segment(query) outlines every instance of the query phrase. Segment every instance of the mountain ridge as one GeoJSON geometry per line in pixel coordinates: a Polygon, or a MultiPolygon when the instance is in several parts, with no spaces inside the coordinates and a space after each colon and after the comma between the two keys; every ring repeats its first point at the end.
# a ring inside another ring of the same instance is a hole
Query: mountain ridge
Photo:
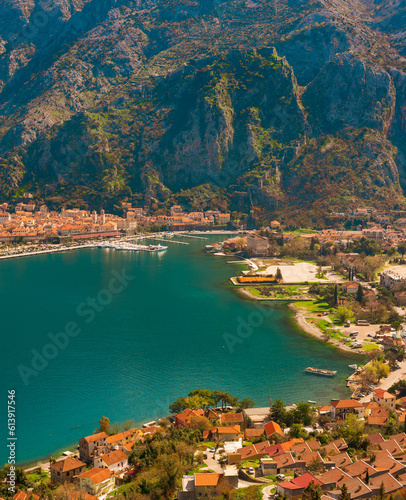
{"type": "MultiPolygon", "coordinates": [[[[367,202],[386,208],[406,208],[406,151],[404,111],[406,107],[406,62],[402,50],[402,1],[395,13],[389,2],[333,1],[251,1],[199,2],[191,0],[129,1],[102,0],[95,9],[92,2],[60,1],[54,29],[64,22],[64,28],[56,41],[45,30],[34,35],[30,47],[18,42],[18,35],[0,27],[0,76],[8,74],[0,93],[0,192],[7,200],[28,188],[44,201],[74,202],[96,208],[102,201],[116,207],[120,199],[129,198],[163,211],[179,198],[197,208],[202,193],[210,193],[223,207],[248,213],[257,205],[270,214],[292,217],[297,205],[307,208],[309,218],[321,222],[326,209],[332,211],[367,202]],[[7,73],[12,53],[19,50],[19,69],[7,73]],[[305,174],[314,180],[311,186],[301,180],[305,174]],[[327,142],[334,156],[321,149],[327,142]],[[353,189],[364,181],[365,189],[353,189]]],[[[38,2],[8,2],[19,7],[21,24],[35,23],[34,13],[46,8],[38,2]]]]}

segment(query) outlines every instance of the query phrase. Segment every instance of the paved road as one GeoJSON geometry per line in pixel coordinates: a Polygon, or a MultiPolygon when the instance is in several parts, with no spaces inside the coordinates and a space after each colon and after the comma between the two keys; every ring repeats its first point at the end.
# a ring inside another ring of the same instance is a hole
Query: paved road
{"type": "Polygon", "coordinates": [[[271,489],[274,488],[274,485],[270,485],[263,488],[262,492],[263,496],[263,500],[269,500],[270,497],[271,499],[271,489]]]}

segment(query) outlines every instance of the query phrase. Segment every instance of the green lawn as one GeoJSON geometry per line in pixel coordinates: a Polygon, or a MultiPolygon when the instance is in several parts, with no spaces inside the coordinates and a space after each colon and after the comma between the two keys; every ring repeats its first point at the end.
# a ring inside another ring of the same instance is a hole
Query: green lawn
{"type": "Polygon", "coordinates": [[[258,468],[260,463],[259,460],[246,460],[241,462],[242,467],[247,467],[245,468],[251,467],[256,468],[257,466],[258,468]]]}
{"type": "Polygon", "coordinates": [[[316,312],[318,313],[326,311],[331,309],[331,308],[327,302],[315,300],[316,301],[309,302],[311,301],[302,301],[294,302],[294,305],[299,308],[304,309],[305,309],[310,312],[316,312]]]}
{"type": "Polygon", "coordinates": [[[379,349],[379,345],[373,342],[364,342],[363,345],[363,349],[366,353],[367,352],[374,350],[379,349]]]}
{"type": "Polygon", "coordinates": [[[251,287],[247,290],[255,296],[263,298],[278,299],[284,299],[288,300],[293,297],[299,298],[307,295],[308,287],[304,286],[294,285],[276,285],[271,287],[266,285],[251,287]]]}
{"type": "Polygon", "coordinates": [[[37,483],[42,482],[40,483],[45,484],[50,483],[50,477],[46,472],[42,471],[43,472],[35,472],[27,475],[27,476],[33,483],[37,483]]]}

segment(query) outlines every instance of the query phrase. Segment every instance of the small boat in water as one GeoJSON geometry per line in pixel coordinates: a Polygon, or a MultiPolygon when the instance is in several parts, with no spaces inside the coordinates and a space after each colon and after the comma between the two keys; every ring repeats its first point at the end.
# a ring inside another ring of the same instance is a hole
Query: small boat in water
{"type": "Polygon", "coordinates": [[[148,251],[154,252],[158,252],[166,250],[168,248],[167,246],[163,246],[159,244],[157,245],[150,245],[148,249],[148,251]]]}
{"type": "Polygon", "coordinates": [[[315,368],[311,367],[307,367],[305,370],[306,373],[330,377],[332,377],[336,375],[337,371],[333,371],[324,369],[315,368]]]}
{"type": "Polygon", "coordinates": [[[358,368],[359,367],[355,364],[351,364],[347,366],[350,366],[348,367],[354,370],[357,370],[358,368]]]}
{"type": "Polygon", "coordinates": [[[308,400],[308,403],[312,404],[316,404],[316,401],[310,400],[308,400]]]}

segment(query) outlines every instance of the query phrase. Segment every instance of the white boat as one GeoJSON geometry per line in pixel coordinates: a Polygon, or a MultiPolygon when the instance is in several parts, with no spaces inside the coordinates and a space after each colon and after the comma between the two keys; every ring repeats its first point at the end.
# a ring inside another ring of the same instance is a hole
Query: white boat
{"type": "Polygon", "coordinates": [[[158,252],[166,250],[168,248],[167,246],[163,246],[159,244],[157,245],[150,245],[148,248],[149,251],[154,252],[158,252]]]}
{"type": "Polygon", "coordinates": [[[351,364],[347,366],[349,366],[349,368],[356,370],[357,370],[358,366],[355,364],[351,364]]]}

